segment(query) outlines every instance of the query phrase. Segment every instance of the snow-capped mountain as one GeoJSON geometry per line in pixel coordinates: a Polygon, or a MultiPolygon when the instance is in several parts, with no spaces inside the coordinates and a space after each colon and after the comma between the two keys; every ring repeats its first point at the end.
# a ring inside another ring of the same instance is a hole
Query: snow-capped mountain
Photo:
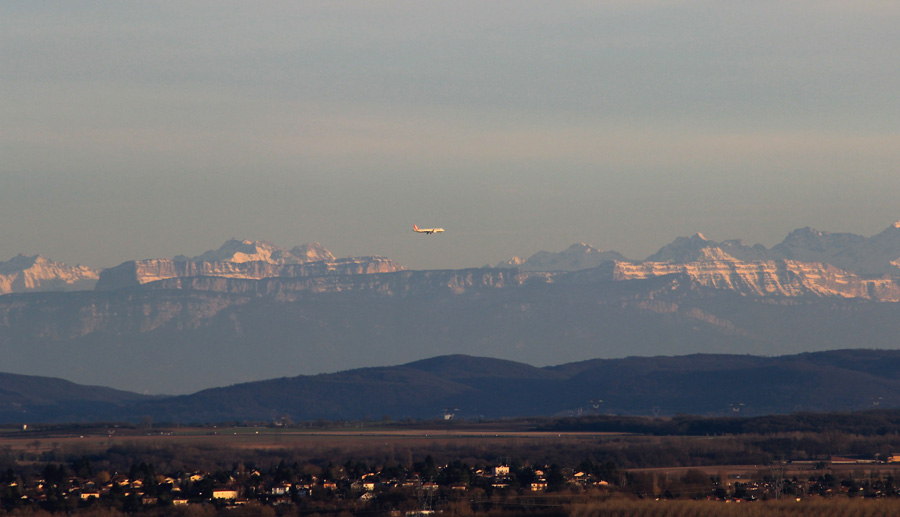
{"type": "Polygon", "coordinates": [[[173,260],[177,262],[232,262],[236,263],[255,262],[264,262],[272,264],[301,264],[310,262],[335,260],[335,256],[319,243],[303,244],[290,249],[281,248],[267,241],[257,241],[230,239],[216,250],[209,250],[198,256],[190,258],[182,255],[176,256],[173,260]]]}
{"type": "Polygon", "coordinates": [[[804,296],[854,298],[885,302],[900,302],[900,286],[894,278],[886,275],[879,277],[865,277],[826,263],[816,262],[803,262],[783,259],[769,260],[739,260],[726,254],[720,248],[705,248],[701,257],[691,262],[650,262],[634,263],[616,262],[608,273],[609,279],[618,281],[641,279],[670,275],[684,275],[700,286],[758,297],[797,297],[804,296]]]}
{"type": "Polygon", "coordinates": [[[900,275],[898,264],[900,260],[900,222],[896,222],[880,233],[868,238],[850,233],[832,233],[815,230],[809,227],[792,231],[783,242],[773,247],[771,251],[784,258],[801,261],[814,261],[827,263],[865,275],[900,275]]]}
{"type": "Polygon", "coordinates": [[[300,245],[290,249],[282,248],[268,242],[231,239],[216,250],[211,250],[193,258],[178,256],[173,259],[154,259],[129,261],[101,272],[96,287],[100,290],[111,290],[142,285],[172,279],[194,277],[253,280],[268,278],[289,278],[384,273],[404,270],[403,266],[387,258],[375,256],[336,259],[333,254],[318,243],[300,245]]]}
{"type": "Polygon", "coordinates": [[[704,250],[716,249],[729,256],[741,260],[765,260],[773,258],[765,246],[759,244],[751,246],[740,240],[730,240],[718,242],[707,239],[703,234],[697,233],[690,237],[679,237],[646,259],[647,262],[664,262],[685,263],[702,259],[711,255],[704,250]]]}
{"type": "MultiPolygon", "coordinates": [[[[560,252],[541,251],[526,259],[515,257],[497,264],[496,268],[514,268],[524,273],[557,276],[563,273],[602,268],[615,272],[609,279],[644,278],[679,272],[693,277],[702,285],[756,295],[796,296],[800,293],[857,297],[886,301],[895,299],[893,277],[900,277],[900,221],[871,238],[849,233],[829,233],[807,227],[793,231],[779,244],[770,249],[760,244],[750,245],[741,240],[712,241],[699,233],[689,237],[678,237],[642,262],[628,259],[616,251],[603,251],[583,243],[574,244],[560,252]]],[[[267,278],[289,278],[397,272],[406,269],[384,257],[337,258],[319,243],[283,248],[269,242],[231,239],[218,248],[193,257],[181,255],[174,258],[129,261],[105,270],[81,266],[69,266],[37,256],[18,256],[7,262],[0,262],[0,294],[16,292],[78,290],[97,288],[108,290],[171,279],[193,277],[257,280],[267,278]]]]}
{"type": "MultiPolygon", "coordinates": [[[[646,261],[629,261],[620,255],[577,244],[559,253],[544,253],[500,265],[514,267],[459,270],[409,271],[383,256],[303,261],[333,256],[318,245],[285,249],[266,243],[234,241],[194,258],[131,261],[103,271],[94,291],[0,295],[0,349],[7,369],[73,378],[141,391],[180,392],[260,378],[369,366],[438,353],[479,353],[546,363],[597,356],[709,352],[772,354],[853,347],[895,348],[900,326],[900,274],[863,274],[826,262],[833,261],[868,272],[895,261],[900,245],[899,223],[870,238],[805,230],[793,233],[779,249],[747,245],[739,241],[714,242],[700,235],[677,239],[646,261]],[[96,369],[114,357],[124,358],[112,368],[96,369]]],[[[20,258],[0,266],[0,274],[17,274],[42,261],[20,258]]]]}
{"type": "Polygon", "coordinates": [[[769,249],[759,243],[751,247],[739,239],[718,242],[707,239],[699,233],[691,237],[679,237],[646,259],[647,262],[685,263],[695,261],[705,255],[704,249],[717,249],[736,259],[753,261],[766,260],[788,260],[800,262],[829,264],[863,276],[884,275],[900,276],[900,222],[896,222],[875,236],[867,237],[851,233],[831,233],[807,227],[792,231],[782,242],[769,249]]]}
{"type": "Polygon", "coordinates": [[[100,270],[80,265],[72,266],[50,260],[40,255],[27,256],[21,254],[6,262],[0,262],[0,294],[19,292],[42,291],[67,291],[92,289],[98,280],[100,270]]]}
{"type": "Polygon", "coordinates": [[[741,240],[712,241],[699,232],[689,237],[679,237],[643,261],[629,261],[616,252],[600,252],[583,243],[573,245],[562,252],[554,253],[542,251],[525,260],[516,258],[500,263],[497,267],[515,267],[525,271],[553,274],[554,281],[575,282],[589,278],[604,278],[611,281],[642,279],[678,274],[690,278],[696,285],[753,296],[797,297],[802,296],[856,298],[878,301],[900,301],[900,222],[896,222],[879,234],[868,238],[856,234],[822,232],[808,227],[793,231],[779,244],[769,249],[760,244],[751,246],[741,240]],[[584,275],[564,278],[557,273],[584,271],[584,275]]]}

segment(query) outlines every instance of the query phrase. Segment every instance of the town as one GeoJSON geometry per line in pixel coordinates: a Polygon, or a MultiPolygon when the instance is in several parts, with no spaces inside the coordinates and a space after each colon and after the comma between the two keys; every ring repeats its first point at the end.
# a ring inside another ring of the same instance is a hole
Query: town
{"type": "MultiPolygon", "coordinates": [[[[230,434],[220,429],[206,436],[193,437],[165,431],[133,435],[116,440],[78,436],[67,442],[59,434],[50,440],[4,441],[0,448],[0,513],[19,515],[67,514],[216,515],[365,515],[405,516],[439,514],[459,515],[606,515],[605,511],[619,507],[625,515],[654,515],[664,506],[699,505],[696,515],[715,515],[732,502],[769,511],[777,504],[812,505],[865,504],[867,508],[900,508],[900,455],[778,461],[757,465],[712,465],[694,458],[695,465],[637,467],[633,462],[625,468],[611,459],[604,461],[595,437],[515,434],[474,440],[473,435],[440,435],[441,429],[408,433],[385,442],[387,431],[334,435],[300,435],[272,450],[272,443],[287,439],[283,429],[235,430],[230,434]],[[254,441],[235,442],[227,448],[197,445],[236,437],[254,441]],[[549,464],[536,459],[549,457],[559,459],[549,464]],[[373,449],[377,443],[391,452],[373,449]]],[[[672,440],[682,440],[681,446],[695,450],[701,438],[654,438],[658,451],[665,451],[672,440]]],[[[649,438],[621,438],[644,443],[649,438]]]]}

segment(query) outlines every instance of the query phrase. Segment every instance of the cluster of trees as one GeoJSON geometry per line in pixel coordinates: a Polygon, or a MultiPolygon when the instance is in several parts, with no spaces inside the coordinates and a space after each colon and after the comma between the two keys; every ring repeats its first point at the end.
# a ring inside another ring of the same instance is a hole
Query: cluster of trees
{"type": "Polygon", "coordinates": [[[751,417],[707,417],[688,415],[680,415],[669,418],[652,418],[636,416],[598,415],[554,419],[537,424],[538,428],[555,431],[608,432],[679,436],[728,435],[796,433],[822,433],[827,431],[865,436],[895,434],[900,427],[900,409],[851,412],[815,413],[809,412],[751,417]]]}
{"type": "Polygon", "coordinates": [[[194,469],[207,471],[228,470],[235,464],[258,465],[276,464],[283,459],[289,463],[342,464],[351,461],[372,465],[404,464],[410,466],[416,459],[431,455],[438,464],[446,465],[458,459],[470,465],[494,465],[503,463],[509,458],[520,458],[532,464],[575,466],[586,459],[598,464],[610,462],[624,469],[666,467],[692,467],[713,465],[746,464],[765,465],[777,462],[806,461],[828,461],[836,457],[846,456],[883,462],[900,451],[899,425],[894,432],[881,434],[854,434],[831,430],[820,432],[789,432],[757,434],[686,436],[672,435],[565,435],[550,437],[493,438],[492,433],[476,440],[435,441],[391,439],[388,447],[377,440],[318,442],[307,447],[301,442],[290,448],[237,448],[221,445],[222,442],[172,439],[152,443],[117,441],[97,451],[70,450],[53,442],[34,440],[34,446],[15,449],[0,447],[0,470],[29,462],[72,462],[83,456],[89,458],[95,467],[112,472],[127,472],[133,463],[143,461],[156,465],[159,470],[169,472],[186,471],[194,469]]]}

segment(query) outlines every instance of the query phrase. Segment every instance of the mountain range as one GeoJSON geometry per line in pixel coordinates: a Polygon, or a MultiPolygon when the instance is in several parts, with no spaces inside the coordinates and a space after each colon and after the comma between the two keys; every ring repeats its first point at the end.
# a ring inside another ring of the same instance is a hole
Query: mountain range
{"type": "Polygon", "coordinates": [[[641,262],[578,243],[559,253],[540,252],[525,260],[511,259],[493,267],[453,270],[412,271],[384,256],[337,258],[319,243],[285,248],[261,241],[233,240],[196,257],[136,260],[103,270],[61,264],[39,257],[17,257],[0,265],[0,286],[8,293],[0,297],[0,352],[6,372],[64,378],[82,384],[107,386],[142,393],[192,393],[206,388],[267,379],[408,362],[448,354],[483,356],[542,365],[607,357],[708,353],[772,355],[852,348],[896,349],[900,326],[900,268],[900,222],[871,237],[821,232],[807,228],[791,232],[785,240],[772,248],[735,241],[714,242],[700,235],[679,238],[641,262]]]}
{"type": "MultiPolygon", "coordinates": [[[[334,274],[380,273],[403,270],[402,266],[382,257],[369,257],[338,259],[319,243],[304,244],[286,250],[269,242],[231,239],[218,248],[194,257],[180,255],[173,258],[129,261],[114,268],[104,269],[78,265],[70,266],[38,255],[29,257],[21,255],[0,264],[0,294],[40,291],[63,291],[116,288],[185,276],[203,276],[253,279],[334,274]],[[317,266],[305,268],[291,267],[309,264],[317,266]],[[373,267],[367,263],[383,262],[373,267]]],[[[741,240],[711,241],[699,233],[689,237],[679,237],[644,260],[632,260],[615,251],[602,251],[584,243],[574,244],[562,252],[539,251],[527,259],[516,257],[497,263],[496,269],[514,268],[524,272],[569,272],[595,268],[607,263],[654,264],[690,264],[718,259],[733,263],[750,264],[791,262],[830,265],[858,277],[900,276],[900,220],[870,238],[849,233],[829,233],[807,227],[793,231],[780,243],[770,248],[758,244],[751,246],[741,240]]]]}
{"type": "Polygon", "coordinates": [[[147,420],[176,423],[265,422],[350,419],[463,418],[469,419],[535,416],[569,416],[602,414],[671,416],[676,414],[748,416],[806,411],[847,411],[900,406],[900,351],[874,350],[842,350],[773,357],[698,354],[676,357],[632,357],[621,359],[596,359],[541,368],[522,363],[489,358],[460,355],[441,356],[395,366],[375,367],[319,375],[287,377],[205,390],[189,395],[170,397],[149,397],[103,388],[77,385],[57,379],[0,374],[0,423],[131,421],[147,420]]]}

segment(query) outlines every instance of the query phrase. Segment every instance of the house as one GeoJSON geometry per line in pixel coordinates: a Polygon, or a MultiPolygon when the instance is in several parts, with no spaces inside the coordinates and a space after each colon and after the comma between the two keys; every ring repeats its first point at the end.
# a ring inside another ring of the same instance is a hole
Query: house
{"type": "Polygon", "coordinates": [[[272,495],[282,495],[289,494],[291,487],[291,483],[287,482],[283,482],[276,485],[271,488],[269,493],[272,495]]]}
{"type": "Polygon", "coordinates": [[[530,485],[530,490],[533,492],[545,491],[547,487],[547,483],[544,481],[535,481],[537,482],[532,482],[530,485]]]}
{"type": "Polygon", "coordinates": [[[232,489],[214,489],[212,493],[212,499],[231,500],[236,500],[238,496],[237,491],[232,489]]]}

